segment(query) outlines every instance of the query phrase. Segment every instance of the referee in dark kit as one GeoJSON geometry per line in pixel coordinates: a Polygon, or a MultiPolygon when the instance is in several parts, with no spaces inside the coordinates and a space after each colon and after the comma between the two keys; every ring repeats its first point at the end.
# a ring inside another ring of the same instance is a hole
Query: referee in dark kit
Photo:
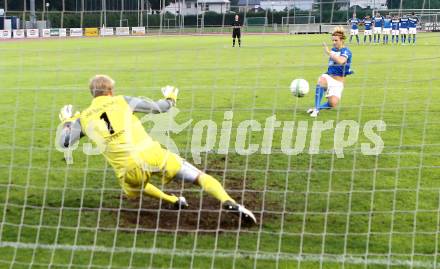
{"type": "Polygon", "coordinates": [[[231,47],[235,47],[235,39],[238,38],[238,44],[240,48],[241,46],[241,26],[242,26],[239,20],[239,15],[235,15],[235,18],[232,24],[233,31],[232,35],[233,41],[233,46],[231,47]]]}

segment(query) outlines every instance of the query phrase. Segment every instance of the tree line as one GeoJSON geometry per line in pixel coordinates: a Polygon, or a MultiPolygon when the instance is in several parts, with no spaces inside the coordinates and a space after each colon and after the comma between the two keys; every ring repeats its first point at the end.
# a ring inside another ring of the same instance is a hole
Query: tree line
{"type": "MultiPolygon", "coordinates": [[[[162,9],[162,5],[167,5],[172,1],[179,1],[177,0],[103,0],[39,0],[35,0],[36,10],[39,11],[43,11],[45,7],[45,3],[50,2],[49,9],[51,11],[62,11],[64,2],[64,10],[69,11],[82,11],[82,3],[84,3],[84,10],[102,10],[104,4],[106,10],[137,10],[141,9],[142,1],[144,6],[143,10],[158,10],[162,9]]],[[[391,9],[397,9],[401,8],[406,9],[419,9],[423,8],[428,9],[440,9],[440,0],[427,0],[423,1],[413,0],[387,0],[387,6],[391,9]]],[[[7,1],[7,10],[12,11],[18,11],[29,10],[30,0],[0,0],[0,8],[5,8],[5,4],[7,1]]],[[[315,0],[315,9],[317,8],[326,11],[330,10],[337,11],[342,4],[341,1],[327,0],[321,0],[320,2],[315,0]]],[[[231,0],[231,7],[237,4],[238,0],[231,0]]]]}

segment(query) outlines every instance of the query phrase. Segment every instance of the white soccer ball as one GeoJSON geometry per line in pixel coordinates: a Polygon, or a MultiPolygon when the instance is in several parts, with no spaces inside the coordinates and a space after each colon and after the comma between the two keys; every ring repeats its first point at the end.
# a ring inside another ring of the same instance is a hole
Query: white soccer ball
{"type": "Polygon", "coordinates": [[[294,96],[298,97],[302,97],[309,93],[309,83],[304,79],[295,79],[291,82],[290,86],[290,90],[294,96]]]}

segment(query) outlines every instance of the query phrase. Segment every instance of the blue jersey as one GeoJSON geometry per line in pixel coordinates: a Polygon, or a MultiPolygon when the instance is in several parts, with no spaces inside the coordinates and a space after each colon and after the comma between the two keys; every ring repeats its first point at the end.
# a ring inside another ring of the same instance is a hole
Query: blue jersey
{"type": "Polygon", "coordinates": [[[391,23],[392,27],[392,30],[399,30],[400,19],[399,21],[399,19],[392,19],[391,23]]]}
{"type": "Polygon", "coordinates": [[[390,18],[386,18],[385,17],[384,22],[383,28],[386,29],[391,29],[392,20],[390,18]]]}
{"type": "Polygon", "coordinates": [[[347,59],[346,63],[343,65],[339,65],[336,63],[330,58],[329,60],[327,74],[331,76],[337,76],[344,77],[353,73],[350,67],[351,66],[352,58],[352,54],[350,50],[348,48],[344,47],[339,50],[335,48],[332,48],[332,52],[340,56],[346,57],[347,59]]]}
{"type": "Polygon", "coordinates": [[[370,19],[364,19],[363,23],[365,27],[365,30],[371,30],[372,22],[372,20],[370,19]]]}
{"type": "Polygon", "coordinates": [[[411,16],[413,17],[409,17],[408,20],[408,27],[411,28],[416,28],[417,26],[417,24],[419,20],[416,16],[411,16]]]}
{"type": "Polygon", "coordinates": [[[356,30],[358,29],[358,25],[360,21],[358,18],[351,18],[349,21],[350,25],[351,23],[351,28],[352,30],[356,30]]]}
{"type": "Polygon", "coordinates": [[[400,26],[398,27],[403,28],[408,28],[408,18],[406,17],[402,17],[400,20],[400,26]]]}
{"type": "Polygon", "coordinates": [[[375,27],[380,28],[382,27],[384,18],[381,16],[379,17],[375,17],[373,18],[375,27]]]}

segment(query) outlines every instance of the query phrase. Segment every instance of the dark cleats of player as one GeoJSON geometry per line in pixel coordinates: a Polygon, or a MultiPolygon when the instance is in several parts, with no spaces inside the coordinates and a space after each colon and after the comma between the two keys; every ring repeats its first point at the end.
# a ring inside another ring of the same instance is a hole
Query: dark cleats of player
{"type": "Polygon", "coordinates": [[[257,221],[253,213],[249,210],[244,207],[244,206],[231,201],[225,201],[223,204],[223,208],[228,211],[234,212],[242,216],[242,221],[246,222],[244,223],[248,223],[250,222],[256,224],[257,224],[257,221]]]}
{"type": "Polygon", "coordinates": [[[181,196],[177,198],[179,199],[174,203],[174,209],[178,210],[181,209],[185,209],[189,207],[189,206],[185,198],[186,197],[181,196]]]}

